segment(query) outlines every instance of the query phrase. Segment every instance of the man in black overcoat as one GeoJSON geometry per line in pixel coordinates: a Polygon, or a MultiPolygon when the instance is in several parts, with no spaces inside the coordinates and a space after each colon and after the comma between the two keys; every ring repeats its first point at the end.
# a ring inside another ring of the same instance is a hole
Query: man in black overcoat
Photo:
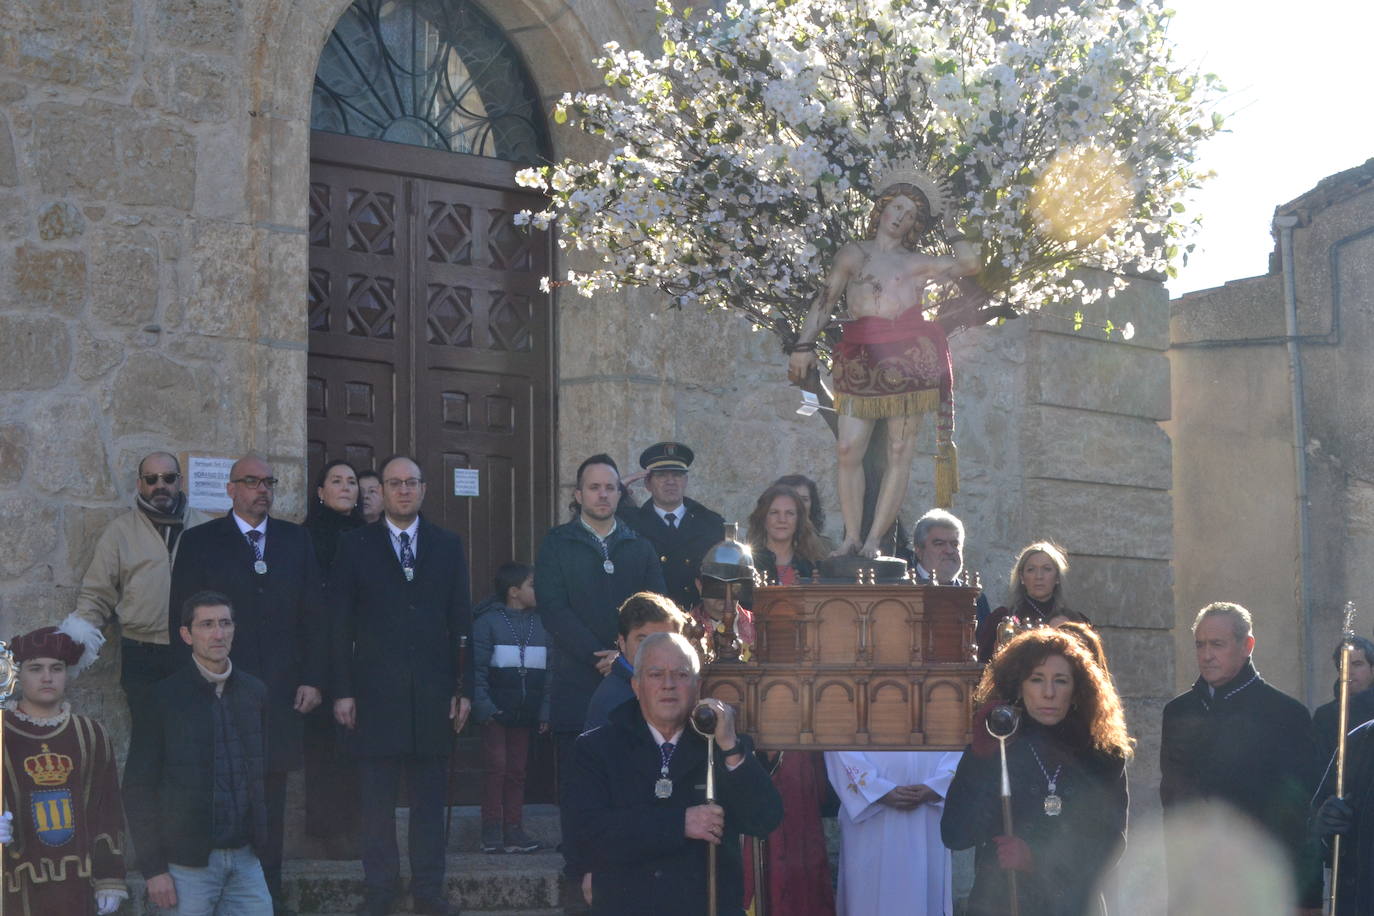
{"type": "Polygon", "coordinates": [[[447,914],[453,911],[443,896],[445,861],[443,818],[446,766],[454,732],[461,730],[470,712],[473,682],[470,667],[471,614],[468,563],[461,538],[419,516],[426,489],[418,463],[397,455],[380,466],[384,508],[382,519],[341,536],[327,596],[335,614],[334,688],[336,720],[348,730],[347,743],[359,761],[361,820],[366,897],[361,913],[386,914],[398,889],[400,873],[394,813],[400,777],[404,771],[410,802],[410,860],[415,913],[447,914]]]}
{"type": "MultiPolygon", "coordinates": [[[[567,799],[567,779],[575,740],[583,730],[590,700],[617,653],[618,608],[630,596],[643,590],[664,594],[663,572],[651,543],[615,517],[620,497],[619,472],[613,460],[603,453],[588,457],[578,469],[573,497],[580,512],[571,522],[552,528],[541,543],[536,560],[535,583],[541,617],[552,642],[553,681],[551,687],[550,720],[556,746],[559,799],[567,799]]],[[[562,829],[566,877],[580,879],[582,874],[566,826],[562,829]]]]}
{"type": "Polygon", "coordinates": [[[718,700],[706,700],[716,710],[715,774],[716,804],[706,803],[707,742],[687,722],[699,695],[699,658],[689,642],[679,633],[656,633],[645,639],[635,657],[632,684],[636,698],[612,710],[610,723],[578,737],[569,785],[567,821],[571,838],[592,875],[592,906],[602,916],[699,916],[707,911],[708,845],[718,846],[717,900],[719,916],[742,916],[743,878],[738,835],[767,836],[782,822],[783,808],[778,790],[752,751],[752,740],[736,733],[733,710],[718,700]]]}
{"type": "MultiPolygon", "coordinates": [[[[281,867],[287,773],[303,765],[303,717],[319,704],[328,669],[329,627],[322,600],[321,579],[311,537],[303,527],[270,516],[276,482],[271,465],[251,453],[234,463],[226,489],[232,502],[231,513],[183,532],[173,568],[168,619],[169,632],[179,632],[184,601],[203,590],[226,594],[235,610],[234,667],[263,681],[267,688],[267,760],[264,784],[268,823],[266,840],[258,850],[277,914],[289,912],[282,902],[281,867]]],[[[180,645],[181,659],[188,665],[189,651],[180,645]]]]}
{"type": "MultiPolygon", "coordinates": [[[[1192,628],[1200,675],[1190,690],[1170,701],[1164,708],[1160,754],[1161,776],[1160,794],[1166,815],[1196,802],[1225,802],[1263,828],[1289,855],[1302,909],[1319,908],[1322,889],[1320,860],[1308,829],[1309,805],[1320,775],[1309,713],[1304,705],[1263,681],[1250,658],[1255,645],[1250,613],[1238,604],[1218,601],[1201,609],[1192,628]]],[[[1166,825],[1166,851],[1171,879],[1172,910],[1177,912],[1185,874],[1201,863],[1184,861],[1172,850],[1166,825]]]]}
{"type": "Polygon", "coordinates": [[[714,546],[724,539],[724,520],[720,515],[686,496],[689,468],[694,458],[693,450],[680,443],[660,442],[644,450],[638,461],[646,472],[645,485],[652,497],[636,510],[632,523],[637,531],[651,542],[660,560],[667,590],[664,594],[676,602],[685,613],[699,604],[700,596],[696,583],[702,557],[714,546]]]}
{"type": "Polygon", "coordinates": [[[1318,796],[1319,806],[1316,819],[1317,830],[1325,845],[1328,859],[1333,836],[1341,835],[1340,861],[1335,916],[1371,916],[1374,912],[1374,721],[1366,721],[1349,730],[1347,741],[1347,761],[1343,797],[1334,795],[1335,764],[1328,769],[1318,796]]]}

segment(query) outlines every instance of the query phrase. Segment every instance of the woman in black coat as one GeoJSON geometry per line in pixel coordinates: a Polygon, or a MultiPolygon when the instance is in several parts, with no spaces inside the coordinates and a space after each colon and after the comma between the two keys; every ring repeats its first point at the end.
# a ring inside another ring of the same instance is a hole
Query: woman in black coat
{"type": "MultiPolygon", "coordinates": [[[[307,717],[305,724],[305,790],[306,830],[308,835],[323,840],[330,858],[343,859],[357,858],[358,838],[357,773],[353,757],[341,751],[336,735],[337,730],[332,711],[332,698],[328,698],[307,717]]],[[[303,527],[310,533],[324,582],[328,582],[341,534],[364,524],[356,469],[348,461],[336,460],[325,463],[315,482],[314,498],[310,503],[303,527]]]]}
{"type": "Polygon", "coordinates": [[[944,844],[955,851],[975,846],[975,878],[967,912],[972,916],[1009,913],[1010,873],[1015,872],[1020,916],[1076,916],[1106,913],[1099,887],[1124,850],[1128,807],[1125,767],[1134,743],[1126,731],[1121,704],[1110,679],[1079,640],[1057,629],[1041,628],[1017,636],[991,661],[974,698],[981,705],[973,723],[974,740],[962,759],[946,798],[941,827],[944,844]],[[999,750],[985,723],[992,706],[1010,704],[1020,713],[1019,728],[1007,744],[1013,833],[1003,833],[999,750]]]}
{"type": "Polygon", "coordinates": [[[357,470],[347,460],[334,460],[326,464],[316,478],[314,499],[310,503],[303,526],[310,532],[322,576],[327,583],[337,549],[339,537],[344,532],[359,527],[365,523],[362,513],[357,470]]]}

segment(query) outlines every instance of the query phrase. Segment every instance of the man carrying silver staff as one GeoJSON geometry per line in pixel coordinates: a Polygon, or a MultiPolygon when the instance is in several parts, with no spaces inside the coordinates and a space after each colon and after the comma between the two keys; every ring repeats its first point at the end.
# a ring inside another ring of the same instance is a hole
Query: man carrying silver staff
{"type": "MultiPolygon", "coordinates": [[[[1357,649],[1349,656],[1348,731],[1374,718],[1374,642],[1364,637],[1354,636],[1348,642],[1357,649]]],[[[1312,718],[1319,759],[1324,766],[1336,751],[1338,729],[1337,725],[1340,685],[1339,679],[1332,689],[1337,698],[1317,708],[1313,713],[1312,718]]],[[[1333,653],[1333,661],[1339,673],[1340,658],[1346,643],[1342,642],[1333,653]]]]}
{"type": "Polygon", "coordinates": [[[1369,916],[1374,913],[1374,721],[1368,721],[1354,727],[1347,737],[1347,753],[1344,797],[1333,794],[1334,767],[1330,770],[1316,798],[1319,803],[1315,819],[1317,832],[1329,849],[1335,836],[1340,836],[1340,859],[1334,916],[1369,916]]]}
{"type": "Polygon", "coordinates": [[[565,801],[570,837],[593,873],[593,904],[603,916],[697,916],[708,911],[708,845],[717,846],[717,913],[721,916],[742,916],[742,869],[737,835],[767,836],[782,821],[782,800],[752,752],[752,740],[736,732],[734,710],[715,699],[704,701],[716,711],[714,783],[718,804],[705,803],[708,745],[687,723],[697,703],[700,679],[699,660],[690,643],[678,633],[659,633],[646,638],[636,654],[632,684],[638,703],[626,703],[613,711],[610,723],[578,738],[565,801]]]}

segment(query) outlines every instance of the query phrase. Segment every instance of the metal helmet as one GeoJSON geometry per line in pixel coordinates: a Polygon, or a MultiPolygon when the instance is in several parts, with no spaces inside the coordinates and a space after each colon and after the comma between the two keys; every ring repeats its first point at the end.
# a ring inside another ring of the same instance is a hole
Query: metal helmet
{"type": "Polygon", "coordinates": [[[754,580],[755,571],[750,547],[736,540],[738,531],[737,523],[730,522],[725,525],[725,539],[712,547],[705,555],[700,566],[700,575],[704,578],[709,578],[724,582],[750,582],[754,580]]]}

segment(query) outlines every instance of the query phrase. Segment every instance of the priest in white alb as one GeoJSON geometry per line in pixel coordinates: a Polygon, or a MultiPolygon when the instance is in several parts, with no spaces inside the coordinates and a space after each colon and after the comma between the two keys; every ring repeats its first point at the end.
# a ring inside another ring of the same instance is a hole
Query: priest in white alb
{"type": "Polygon", "coordinates": [[[941,842],[940,825],[944,797],[962,755],[958,752],[842,751],[825,753],[828,776],[840,800],[841,853],[837,897],[838,916],[887,916],[896,912],[942,916],[953,914],[951,854],[941,842]]]}

